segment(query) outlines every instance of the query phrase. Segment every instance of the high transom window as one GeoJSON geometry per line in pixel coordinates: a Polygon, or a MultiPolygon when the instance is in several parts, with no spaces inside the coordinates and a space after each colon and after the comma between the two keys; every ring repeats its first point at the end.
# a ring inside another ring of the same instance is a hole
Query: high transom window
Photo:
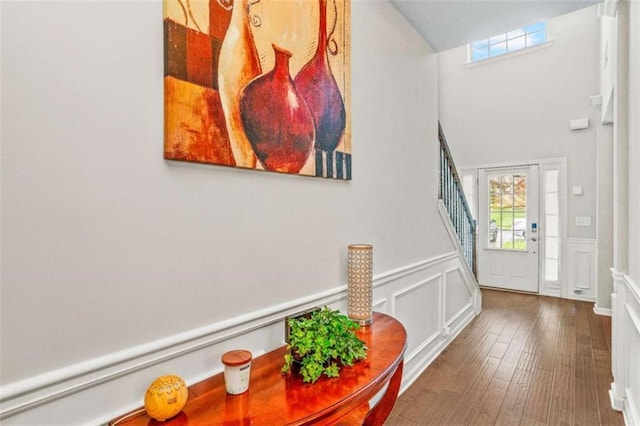
{"type": "Polygon", "coordinates": [[[471,62],[477,62],[489,58],[501,55],[544,43],[547,41],[547,25],[545,21],[541,21],[521,28],[471,43],[470,46],[470,56],[471,62]]]}

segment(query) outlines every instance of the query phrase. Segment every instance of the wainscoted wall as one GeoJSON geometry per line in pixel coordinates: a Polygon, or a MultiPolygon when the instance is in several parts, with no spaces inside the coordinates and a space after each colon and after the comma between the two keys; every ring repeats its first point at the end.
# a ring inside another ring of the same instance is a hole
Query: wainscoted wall
{"type": "Polygon", "coordinates": [[[474,278],[467,273],[464,261],[456,251],[423,263],[414,265],[407,269],[408,274],[402,278],[376,288],[377,307],[388,303],[389,308],[387,312],[400,320],[405,326],[409,334],[407,351],[405,357],[405,367],[401,391],[406,390],[420,374],[480,310],[481,295],[474,278]]]}
{"type": "Polygon", "coordinates": [[[597,274],[596,265],[597,241],[594,239],[570,238],[567,241],[567,248],[566,279],[565,283],[562,287],[562,297],[579,300],[591,301],[595,301],[596,293],[596,278],[597,274]]]}
{"type": "MultiPolygon", "coordinates": [[[[256,356],[283,345],[284,317],[311,307],[326,305],[346,311],[346,286],[341,286],[325,292],[184,333],[77,364],[4,387],[0,417],[10,424],[97,424],[106,422],[119,414],[141,406],[145,389],[155,376],[170,373],[181,375],[190,385],[222,370],[220,355],[231,348],[247,348],[256,356]]],[[[479,311],[480,294],[473,278],[468,275],[464,262],[455,251],[374,276],[374,309],[395,316],[403,323],[409,334],[401,393],[406,389],[479,311]]]]}
{"type": "Polygon", "coordinates": [[[438,219],[437,55],[388,1],[352,1],[352,41],[353,181],[339,182],[162,160],[163,93],[162,1],[0,2],[2,46],[2,220],[0,291],[0,424],[95,424],[141,404],[146,385],[155,377],[172,371],[192,383],[220,370],[220,355],[229,348],[246,347],[257,355],[283,344],[282,317],[318,303],[344,307],[347,244],[367,241],[375,246],[376,308],[393,313],[406,322],[410,337],[406,378],[447,342],[444,337],[425,343],[448,322],[453,331],[468,317],[454,315],[466,305],[457,299],[444,303],[456,286],[456,259],[439,257],[455,250],[438,219]],[[421,324],[414,319],[446,315],[446,319],[421,324]]]}
{"type": "Polygon", "coordinates": [[[612,274],[614,282],[614,292],[612,296],[612,369],[614,380],[612,384],[610,393],[613,407],[624,412],[626,424],[631,425],[640,425],[640,363],[637,356],[640,352],[640,286],[627,275],[613,270],[612,274]]]}

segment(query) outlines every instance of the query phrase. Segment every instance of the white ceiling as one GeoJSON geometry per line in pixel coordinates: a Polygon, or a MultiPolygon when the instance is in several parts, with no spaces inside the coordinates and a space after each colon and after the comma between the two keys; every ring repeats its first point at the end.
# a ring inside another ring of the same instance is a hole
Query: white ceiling
{"type": "Polygon", "coordinates": [[[600,2],[600,0],[390,0],[393,4],[431,45],[438,52],[461,46],[474,41],[521,27],[528,24],[568,13],[600,2]]]}

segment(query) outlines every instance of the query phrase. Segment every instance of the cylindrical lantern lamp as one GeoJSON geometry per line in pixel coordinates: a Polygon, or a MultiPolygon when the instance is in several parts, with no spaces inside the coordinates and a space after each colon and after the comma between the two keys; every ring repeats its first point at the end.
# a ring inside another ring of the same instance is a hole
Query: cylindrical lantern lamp
{"type": "Polygon", "coordinates": [[[372,245],[366,244],[354,244],[348,246],[348,317],[361,325],[367,325],[372,323],[372,293],[373,249],[372,245]]]}

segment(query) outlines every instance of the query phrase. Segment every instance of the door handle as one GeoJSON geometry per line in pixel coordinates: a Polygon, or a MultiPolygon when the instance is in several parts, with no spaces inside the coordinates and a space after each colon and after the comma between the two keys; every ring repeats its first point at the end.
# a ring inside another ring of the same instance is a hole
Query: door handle
{"type": "Polygon", "coordinates": [[[537,241],[537,238],[536,237],[532,237],[531,240],[531,241],[535,241],[533,242],[537,241]]]}

